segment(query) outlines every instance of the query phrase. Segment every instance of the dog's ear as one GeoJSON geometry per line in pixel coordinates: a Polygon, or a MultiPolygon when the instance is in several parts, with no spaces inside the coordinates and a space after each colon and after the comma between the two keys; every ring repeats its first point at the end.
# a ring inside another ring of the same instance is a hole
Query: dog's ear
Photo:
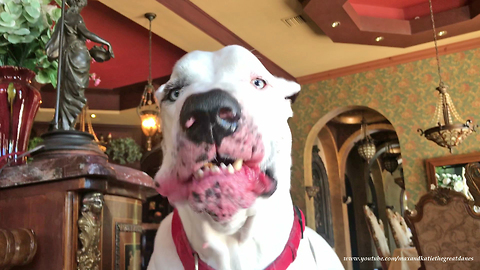
{"type": "Polygon", "coordinates": [[[282,94],[284,95],[285,99],[289,99],[293,105],[301,89],[301,87],[298,83],[291,81],[286,80],[281,78],[279,78],[282,90],[282,94]]]}

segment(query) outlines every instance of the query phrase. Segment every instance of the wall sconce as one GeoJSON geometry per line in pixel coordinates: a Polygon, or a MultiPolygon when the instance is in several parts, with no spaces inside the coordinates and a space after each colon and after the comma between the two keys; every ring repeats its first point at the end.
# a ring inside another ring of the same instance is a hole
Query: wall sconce
{"type": "Polygon", "coordinates": [[[310,200],[313,197],[319,192],[320,188],[316,186],[306,186],[305,188],[308,196],[310,200]]]}

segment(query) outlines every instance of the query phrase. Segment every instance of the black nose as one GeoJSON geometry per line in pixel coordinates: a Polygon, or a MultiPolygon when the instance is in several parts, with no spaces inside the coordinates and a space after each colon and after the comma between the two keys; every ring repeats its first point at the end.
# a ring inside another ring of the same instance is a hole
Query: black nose
{"type": "Polygon", "coordinates": [[[241,115],[241,109],[237,100],[228,93],[219,89],[214,89],[204,93],[194,94],[187,98],[185,101],[180,114],[180,124],[190,140],[197,143],[205,142],[210,144],[214,143],[219,146],[224,138],[233,134],[238,128],[241,115]]]}

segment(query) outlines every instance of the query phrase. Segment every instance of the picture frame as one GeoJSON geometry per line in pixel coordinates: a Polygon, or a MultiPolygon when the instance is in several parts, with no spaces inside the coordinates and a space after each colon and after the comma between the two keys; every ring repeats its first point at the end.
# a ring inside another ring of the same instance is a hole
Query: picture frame
{"type": "Polygon", "coordinates": [[[140,224],[120,223],[116,223],[115,228],[115,270],[140,270],[141,262],[141,234],[143,233],[143,229],[140,224]]]}

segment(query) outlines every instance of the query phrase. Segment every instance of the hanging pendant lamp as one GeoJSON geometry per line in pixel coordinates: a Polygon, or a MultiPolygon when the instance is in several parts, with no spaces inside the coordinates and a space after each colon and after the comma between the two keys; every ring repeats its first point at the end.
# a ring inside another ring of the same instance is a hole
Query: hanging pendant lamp
{"type": "Polygon", "coordinates": [[[436,89],[440,94],[433,119],[438,125],[425,130],[419,129],[418,130],[421,136],[425,136],[425,138],[434,142],[438,145],[449,149],[450,153],[452,152],[452,148],[460,144],[464,139],[475,131],[474,126],[470,120],[462,121],[461,118],[456,110],[451,98],[447,91],[448,86],[444,84],[441,75],[441,69],[437,44],[437,37],[432,5],[432,0],[429,0],[430,14],[432,25],[434,40],[434,44],[436,52],[436,58],[439,81],[439,85],[436,89]],[[459,122],[453,123],[453,118],[459,122]]]}
{"type": "Polygon", "coordinates": [[[357,149],[359,154],[364,160],[368,161],[373,158],[376,152],[376,147],[373,140],[370,136],[367,131],[367,124],[364,117],[363,119],[362,117],[361,128],[363,133],[363,137],[357,144],[357,149]]]}
{"type": "Polygon", "coordinates": [[[386,170],[392,174],[398,168],[398,164],[397,155],[394,151],[392,146],[390,145],[392,144],[388,144],[387,147],[386,151],[383,157],[383,163],[385,170],[386,170]]]}
{"type": "Polygon", "coordinates": [[[141,119],[141,127],[143,132],[147,138],[147,151],[151,151],[151,141],[152,137],[156,132],[160,130],[159,108],[158,104],[155,99],[154,93],[155,91],[152,82],[152,33],[151,26],[152,20],[156,18],[156,14],[152,13],[146,13],[145,16],[149,21],[149,74],[147,82],[139,105],[137,108],[137,113],[141,119]]]}

